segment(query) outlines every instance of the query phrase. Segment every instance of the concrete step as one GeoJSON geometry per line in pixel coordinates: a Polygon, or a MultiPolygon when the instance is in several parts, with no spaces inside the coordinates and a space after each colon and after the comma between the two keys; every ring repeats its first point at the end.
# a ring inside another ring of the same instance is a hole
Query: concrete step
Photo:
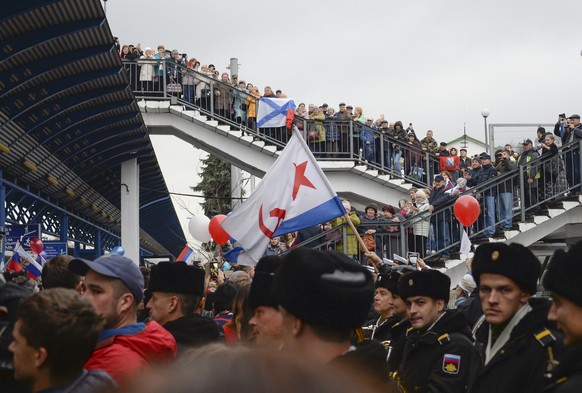
{"type": "Polygon", "coordinates": [[[170,113],[175,114],[179,116],[182,116],[182,114],[184,111],[184,107],[181,105],[170,105],[170,108],[169,106],[170,113]]]}

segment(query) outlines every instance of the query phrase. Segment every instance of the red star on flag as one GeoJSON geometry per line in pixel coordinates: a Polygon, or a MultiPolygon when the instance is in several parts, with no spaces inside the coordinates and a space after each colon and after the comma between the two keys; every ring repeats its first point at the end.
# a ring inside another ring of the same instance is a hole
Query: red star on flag
{"type": "Polygon", "coordinates": [[[307,165],[307,161],[306,161],[298,165],[294,163],[295,169],[295,176],[292,197],[292,199],[295,200],[299,190],[300,186],[304,186],[316,189],[309,179],[305,175],[307,165]]]}

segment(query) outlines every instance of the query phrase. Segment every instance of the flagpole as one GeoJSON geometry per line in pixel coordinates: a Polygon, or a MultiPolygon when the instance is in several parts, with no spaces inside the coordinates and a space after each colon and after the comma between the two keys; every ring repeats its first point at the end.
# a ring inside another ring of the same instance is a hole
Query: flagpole
{"type": "MultiPolygon", "coordinates": [[[[348,213],[347,213],[343,216],[346,220],[346,221],[352,230],[358,241],[360,245],[360,249],[363,250],[361,249],[367,250],[367,247],[357,230],[350,218],[348,213]]],[[[378,270],[377,265],[373,260],[369,259],[371,261],[375,271],[377,274],[378,270]]]]}

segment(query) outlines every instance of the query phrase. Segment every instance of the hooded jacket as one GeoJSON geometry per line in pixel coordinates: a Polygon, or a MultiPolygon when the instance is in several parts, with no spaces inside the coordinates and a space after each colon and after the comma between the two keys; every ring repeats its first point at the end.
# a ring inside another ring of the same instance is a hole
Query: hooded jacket
{"type": "Polygon", "coordinates": [[[104,370],[120,385],[131,380],[140,371],[156,363],[172,360],[176,357],[176,341],[170,333],[154,320],[146,324],[138,323],[129,325],[116,329],[108,329],[101,332],[96,347],[84,368],[88,370],[104,370]]]}

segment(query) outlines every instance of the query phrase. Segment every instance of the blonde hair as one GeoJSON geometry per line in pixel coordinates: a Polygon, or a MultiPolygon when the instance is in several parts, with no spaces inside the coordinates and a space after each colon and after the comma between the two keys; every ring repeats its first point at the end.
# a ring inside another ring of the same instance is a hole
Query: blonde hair
{"type": "Polygon", "coordinates": [[[424,191],[420,190],[415,193],[416,198],[417,197],[420,197],[423,201],[427,199],[427,196],[424,191]]]}

